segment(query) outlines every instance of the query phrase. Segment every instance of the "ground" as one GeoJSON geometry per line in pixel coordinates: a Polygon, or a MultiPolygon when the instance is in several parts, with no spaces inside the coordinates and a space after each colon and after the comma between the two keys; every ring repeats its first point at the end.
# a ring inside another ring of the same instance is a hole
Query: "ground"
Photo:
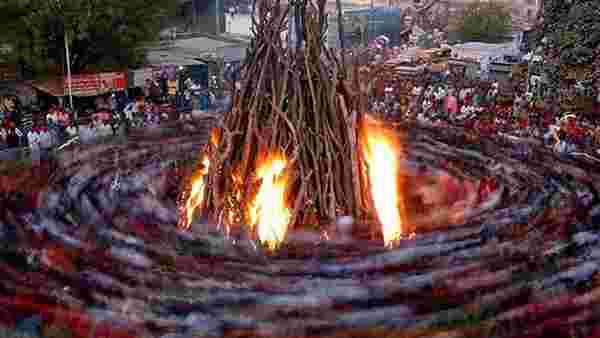
{"type": "MultiPolygon", "coordinates": [[[[34,314],[42,314],[40,325],[46,330],[71,322],[72,336],[90,336],[83,322],[108,317],[126,320],[119,325],[112,321],[102,321],[103,328],[124,337],[134,335],[161,336],[178,328],[188,335],[240,337],[415,337],[434,336],[457,337],[543,337],[547,331],[591,335],[597,318],[593,305],[598,297],[596,253],[592,244],[600,242],[600,236],[585,214],[576,225],[569,204],[599,181],[587,163],[557,158],[542,147],[526,160],[514,160],[511,144],[499,139],[467,140],[460,129],[448,128],[442,132],[413,125],[406,145],[409,158],[438,168],[451,161],[455,172],[474,179],[493,174],[506,190],[499,203],[459,225],[418,232],[415,238],[402,240],[395,249],[385,249],[377,239],[357,239],[345,244],[293,233],[279,252],[268,254],[237,233],[228,238],[221,232],[196,224],[190,233],[176,230],[177,214],[174,202],[165,192],[165,174],[173,170],[156,164],[197,154],[207,135],[181,135],[159,139],[140,137],[128,144],[90,146],[66,151],[59,158],[62,168],[37,211],[38,219],[16,218],[24,232],[19,239],[20,251],[5,245],[0,267],[5,276],[0,285],[0,293],[14,296],[0,299],[9,313],[1,313],[0,323],[18,322],[34,314]],[[120,169],[124,175],[120,190],[111,192],[109,187],[118,169],[107,154],[127,149],[120,169]],[[48,233],[40,238],[33,229],[45,229],[48,233]],[[496,163],[493,173],[489,161],[496,163]],[[67,317],[65,309],[74,311],[67,317]]],[[[358,224],[355,231],[377,225],[358,224]]]]}

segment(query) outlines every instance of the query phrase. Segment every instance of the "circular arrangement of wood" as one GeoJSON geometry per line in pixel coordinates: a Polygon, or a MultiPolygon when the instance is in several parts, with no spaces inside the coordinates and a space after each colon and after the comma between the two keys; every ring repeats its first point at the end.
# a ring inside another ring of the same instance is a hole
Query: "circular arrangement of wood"
{"type": "MultiPolygon", "coordinates": [[[[61,156],[62,176],[56,177],[35,217],[19,226],[32,235],[33,229],[46,228],[48,239],[38,253],[44,257],[37,268],[26,264],[19,271],[3,258],[1,289],[16,296],[3,300],[3,307],[18,315],[40,314],[58,321],[93,321],[102,313],[104,325],[121,336],[160,336],[289,337],[329,336],[334,337],[418,337],[444,335],[450,337],[541,337],[548,332],[589,334],[597,328],[599,291],[595,245],[600,237],[590,217],[598,217],[599,196],[594,195],[600,172],[584,161],[557,159],[552,153],[532,145],[532,156],[525,161],[514,158],[512,141],[501,139],[466,142],[461,130],[449,128],[440,131],[412,124],[408,129],[406,149],[409,159],[474,179],[493,175],[504,189],[497,202],[460,225],[439,227],[401,241],[396,249],[385,249],[380,241],[355,237],[348,241],[327,240],[307,229],[294,229],[278,252],[264,253],[243,235],[204,229],[197,223],[189,233],[178,231],[176,203],[165,194],[169,169],[157,163],[197,153],[209,135],[133,141],[127,144],[89,146],[61,156]],[[122,151],[124,157],[119,167],[107,159],[116,151],[122,151]],[[122,176],[121,188],[114,192],[109,185],[119,171],[122,176]],[[582,198],[588,194],[593,197],[583,206],[582,198]]],[[[34,236],[29,241],[1,249],[22,256],[24,247],[39,247],[34,236]]],[[[375,226],[358,223],[355,233],[375,226]]]]}

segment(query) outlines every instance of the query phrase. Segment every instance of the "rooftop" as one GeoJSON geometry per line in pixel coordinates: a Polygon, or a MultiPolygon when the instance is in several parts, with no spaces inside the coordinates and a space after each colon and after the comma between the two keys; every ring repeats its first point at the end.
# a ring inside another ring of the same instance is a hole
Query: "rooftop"
{"type": "Polygon", "coordinates": [[[175,64],[184,66],[203,63],[197,59],[205,57],[212,56],[218,53],[220,49],[227,47],[237,47],[244,48],[246,44],[245,41],[228,37],[223,37],[200,35],[191,35],[188,37],[169,41],[161,46],[157,47],[148,48],[147,53],[147,59],[150,64],[175,64]]]}

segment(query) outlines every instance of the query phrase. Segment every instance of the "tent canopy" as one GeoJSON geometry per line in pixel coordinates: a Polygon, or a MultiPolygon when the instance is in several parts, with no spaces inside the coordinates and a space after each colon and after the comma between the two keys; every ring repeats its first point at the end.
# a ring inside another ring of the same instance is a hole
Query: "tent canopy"
{"type": "Polygon", "coordinates": [[[61,97],[65,96],[64,85],[62,78],[52,78],[54,79],[42,80],[35,80],[30,82],[30,85],[35,88],[52,96],[61,97]]]}
{"type": "Polygon", "coordinates": [[[184,55],[180,53],[175,53],[171,51],[164,51],[158,50],[156,51],[149,51],[146,57],[149,64],[156,65],[174,65],[183,66],[200,65],[204,64],[204,63],[195,59],[195,57],[184,55]]]}

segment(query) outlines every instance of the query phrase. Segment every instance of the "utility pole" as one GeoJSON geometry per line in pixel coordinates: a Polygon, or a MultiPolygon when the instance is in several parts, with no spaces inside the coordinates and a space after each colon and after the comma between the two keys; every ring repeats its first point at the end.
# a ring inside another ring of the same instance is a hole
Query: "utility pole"
{"type": "Polygon", "coordinates": [[[372,26],[374,18],[374,0],[371,0],[370,5],[370,13],[367,24],[367,39],[366,44],[368,47],[369,42],[372,38],[372,36],[371,35],[373,30],[371,26],[372,26]]]}
{"type": "MultiPolygon", "coordinates": [[[[216,25],[216,29],[215,34],[220,34],[222,31],[222,26],[223,28],[222,16],[224,17],[226,22],[226,15],[224,15],[225,11],[222,5],[222,1],[220,0],[215,0],[215,9],[216,25]]],[[[226,30],[227,28],[228,27],[224,27],[223,29],[226,30]]]]}
{"type": "Polygon", "coordinates": [[[287,43],[289,48],[293,50],[297,48],[298,39],[297,28],[298,30],[297,16],[296,14],[298,10],[297,8],[297,4],[296,0],[291,0],[289,3],[288,26],[288,32],[287,36],[288,40],[287,43]]]}
{"type": "Polygon", "coordinates": [[[69,101],[70,109],[74,112],[75,116],[74,117],[76,121],[77,119],[77,114],[74,109],[72,91],[72,80],[71,76],[70,59],[68,36],[66,29],[65,28],[64,37],[65,50],[66,58],[67,80],[68,89],[69,101]]]}
{"type": "MultiPolygon", "coordinates": [[[[65,57],[67,74],[67,81],[69,101],[69,105],[71,110],[74,114],[73,118],[77,126],[77,120],[78,116],[74,109],[72,91],[72,82],[70,62],[69,41],[67,26],[65,21],[63,17],[62,25],[64,36],[65,57]]],[[[63,11],[61,0],[56,0],[58,6],[61,11],[63,11]]]]}
{"type": "MultiPolygon", "coordinates": [[[[336,0],[336,4],[338,15],[338,32],[340,47],[340,52],[342,68],[342,75],[345,79],[346,73],[345,61],[344,40],[343,41],[344,34],[344,29],[343,24],[344,24],[342,8],[341,4],[341,0],[336,0]]],[[[339,73],[338,76],[339,78],[339,73]]]]}
{"type": "Polygon", "coordinates": [[[252,5],[251,14],[251,19],[250,17],[251,23],[251,31],[254,31],[255,27],[255,20],[257,20],[258,14],[256,11],[257,9],[257,1],[260,1],[258,0],[251,0],[252,5]]]}
{"type": "Polygon", "coordinates": [[[341,0],[336,0],[336,4],[338,15],[338,35],[340,43],[340,47],[343,51],[344,47],[344,39],[343,41],[344,33],[344,28],[343,24],[344,24],[342,8],[341,4],[341,0]]]}

